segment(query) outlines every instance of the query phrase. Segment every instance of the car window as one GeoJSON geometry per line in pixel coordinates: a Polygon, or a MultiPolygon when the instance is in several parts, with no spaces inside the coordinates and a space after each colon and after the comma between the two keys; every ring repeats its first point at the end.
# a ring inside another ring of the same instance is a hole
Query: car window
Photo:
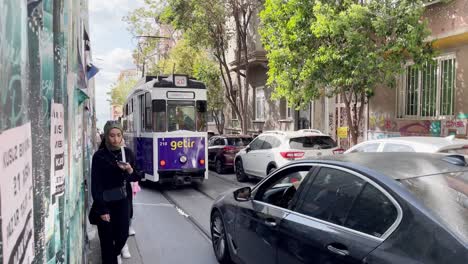
{"type": "Polygon", "coordinates": [[[365,183],[364,180],[350,173],[338,169],[323,167],[318,173],[310,186],[307,190],[301,203],[296,210],[297,212],[336,224],[342,225],[345,223],[346,217],[353,204],[354,199],[357,197],[365,183]]]}
{"type": "Polygon", "coordinates": [[[265,142],[262,147],[262,149],[270,149],[275,148],[280,146],[281,142],[280,140],[273,136],[266,136],[265,138],[265,142]]]}
{"type": "Polygon", "coordinates": [[[356,200],[349,214],[344,225],[349,228],[378,237],[381,237],[391,226],[397,220],[398,213],[394,204],[380,191],[369,183],[367,183],[359,196],[356,200]]]}
{"type": "Polygon", "coordinates": [[[331,138],[328,136],[304,136],[306,137],[301,137],[291,138],[289,142],[290,147],[293,149],[328,149],[333,148],[337,146],[335,141],[331,138]]]}
{"type": "Polygon", "coordinates": [[[415,152],[413,148],[409,146],[401,144],[389,143],[385,143],[385,144],[383,148],[383,152],[415,152]]]}
{"type": "Polygon", "coordinates": [[[377,152],[378,148],[380,144],[381,143],[371,143],[369,144],[365,144],[361,146],[358,147],[352,151],[351,152],[351,153],[360,152],[377,152]]]}
{"type": "Polygon", "coordinates": [[[220,146],[225,145],[225,142],[223,138],[219,138],[215,140],[214,145],[216,146],[220,146]]]}
{"type": "Polygon", "coordinates": [[[228,144],[228,145],[242,147],[246,146],[253,140],[250,138],[227,138],[228,144]]]}
{"type": "Polygon", "coordinates": [[[262,137],[260,136],[256,138],[251,142],[250,146],[249,144],[251,150],[257,150],[261,148],[262,148],[262,146],[264,142],[265,137],[262,137]]]}
{"type": "Polygon", "coordinates": [[[290,208],[299,189],[302,184],[306,178],[308,174],[310,174],[312,170],[312,166],[297,166],[281,171],[270,179],[263,183],[260,187],[255,199],[256,200],[271,204],[277,206],[285,208],[290,208]]]}
{"type": "Polygon", "coordinates": [[[213,146],[216,139],[217,138],[213,138],[213,137],[209,139],[208,142],[208,146],[213,146]]]}

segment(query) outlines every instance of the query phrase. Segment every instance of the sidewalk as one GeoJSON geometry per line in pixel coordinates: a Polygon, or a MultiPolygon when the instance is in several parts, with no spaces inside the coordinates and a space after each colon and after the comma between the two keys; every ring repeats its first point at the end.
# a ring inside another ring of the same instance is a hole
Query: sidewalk
{"type": "MultiPolygon", "coordinates": [[[[99,240],[98,234],[96,226],[90,225],[87,231],[89,239],[89,251],[87,256],[88,260],[88,264],[101,264],[101,258],[99,240]]],[[[122,259],[124,264],[143,264],[142,258],[137,245],[136,242],[135,236],[130,236],[127,241],[132,258],[128,259],[122,259]]]]}

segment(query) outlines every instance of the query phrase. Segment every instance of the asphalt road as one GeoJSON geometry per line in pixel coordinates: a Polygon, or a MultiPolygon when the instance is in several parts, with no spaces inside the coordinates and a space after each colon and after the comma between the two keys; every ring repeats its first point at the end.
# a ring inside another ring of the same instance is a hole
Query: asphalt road
{"type": "Polygon", "coordinates": [[[231,189],[255,185],[254,181],[246,183],[238,183],[234,174],[225,174],[219,175],[210,170],[209,179],[200,185],[176,188],[162,187],[151,184],[142,185],[142,191],[138,193],[134,202],[134,227],[136,231],[135,244],[131,249],[134,256],[140,256],[141,263],[148,264],[158,263],[171,264],[188,263],[213,264],[217,263],[214,255],[210,238],[209,219],[210,210],[214,199],[220,194],[231,189]]]}

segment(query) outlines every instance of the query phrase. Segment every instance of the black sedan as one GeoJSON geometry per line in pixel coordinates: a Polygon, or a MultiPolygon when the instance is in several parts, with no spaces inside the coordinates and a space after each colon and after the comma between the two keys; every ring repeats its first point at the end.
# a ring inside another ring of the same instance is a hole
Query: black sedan
{"type": "Polygon", "coordinates": [[[246,187],[222,195],[215,201],[211,213],[211,232],[214,251],[219,263],[276,263],[280,264],[313,263],[439,263],[468,264],[468,167],[463,156],[419,153],[356,153],[323,158],[318,160],[306,160],[291,163],[279,169],[257,184],[253,189],[246,187]]]}

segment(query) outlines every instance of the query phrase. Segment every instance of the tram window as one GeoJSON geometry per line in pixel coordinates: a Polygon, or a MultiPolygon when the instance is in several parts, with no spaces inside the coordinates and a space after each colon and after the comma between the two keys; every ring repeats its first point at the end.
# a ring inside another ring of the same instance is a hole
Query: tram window
{"type": "Polygon", "coordinates": [[[167,109],[168,117],[168,132],[179,130],[184,130],[195,131],[195,102],[191,101],[168,101],[167,109]]]}
{"type": "Polygon", "coordinates": [[[197,110],[197,131],[206,131],[207,129],[207,102],[205,101],[198,101],[196,102],[197,110]]]}
{"type": "Polygon", "coordinates": [[[152,104],[151,97],[150,93],[146,93],[145,96],[145,130],[148,132],[152,131],[152,104]]]}
{"type": "Polygon", "coordinates": [[[144,117],[145,110],[145,106],[144,108],[145,102],[144,95],[139,95],[138,99],[139,107],[140,113],[139,111],[140,123],[140,131],[144,131],[145,129],[145,115],[144,117]]]}
{"type": "Polygon", "coordinates": [[[164,100],[154,100],[152,101],[153,111],[153,131],[156,132],[165,132],[166,130],[166,101],[164,100]]]}

